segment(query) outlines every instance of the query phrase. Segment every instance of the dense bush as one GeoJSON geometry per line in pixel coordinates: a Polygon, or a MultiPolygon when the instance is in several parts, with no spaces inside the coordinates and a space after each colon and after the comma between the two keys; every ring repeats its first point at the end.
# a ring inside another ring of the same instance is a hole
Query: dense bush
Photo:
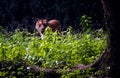
{"type": "MultiPolygon", "coordinates": [[[[13,33],[0,33],[0,66],[0,76],[4,77],[8,75],[8,72],[5,71],[10,70],[16,65],[13,64],[15,64],[19,65],[19,62],[20,62],[21,66],[18,65],[18,70],[22,66],[25,66],[22,68],[24,72],[25,68],[24,70],[25,67],[28,67],[23,65],[36,65],[39,66],[43,68],[60,68],[64,70],[65,67],[69,68],[69,67],[77,65],[79,63],[85,64],[89,64],[96,60],[103,51],[105,47],[106,41],[106,37],[102,30],[103,29],[101,29],[94,31],[88,32],[88,29],[87,31],[75,34],[72,34],[71,28],[68,28],[66,35],[57,35],[57,33],[55,32],[53,33],[50,28],[47,28],[44,34],[45,34],[44,39],[42,40],[37,36],[34,35],[37,33],[31,34],[24,30],[24,31],[17,30],[13,33]],[[8,68],[5,67],[3,63],[5,63],[6,61],[8,68]],[[3,73],[4,71],[5,75],[3,75],[3,73]],[[22,64],[21,63],[22,60],[22,64]],[[1,74],[2,72],[2,76],[1,74]],[[8,63],[9,62],[11,63],[8,63]]],[[[20,74],[22,72],[21,70],[20,74]]]]}

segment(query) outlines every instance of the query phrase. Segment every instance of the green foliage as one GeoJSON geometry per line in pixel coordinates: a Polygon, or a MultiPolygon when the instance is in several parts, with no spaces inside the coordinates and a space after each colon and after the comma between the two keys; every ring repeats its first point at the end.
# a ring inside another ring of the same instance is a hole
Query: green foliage
{"type": "Polygon", "coordinates": [[[68,73],[64,72],[66,73],[62,73],[64,74],[60,77],[63,78],[86,78],[94,76],[94,75],[91,71],[93,70],[90,68],[86,70],[84,70],[82,71],[77,69],[72,72],[68,73]]]}
{"type": "Polygon", "coordinates": [[[90,32],[91,31],[90,26],[92,26],[92,20],[91,22],[92,17],[88,17],[87,15],[83,15],[80,20],[80,24],[81,26],[82,32],[90,32]]]}
{"type": "MultiPolygon", "coordinates": [[[[50,28],[47,28],[45,31],[44,39],[40,41],[40,37],[36,36],[33,35],[35,34],[31,34],[26,31],[23,31],[17,30],[12,34],[6,34],[0,33],[0,61],[10,61],[14,63],[17,63],[22,60],[23,61],[30,64],[34,64],[38,66],[40,66],[44,68],[58,68],[63,69],[63,73],[66,67],[69,69],[70,66],[74,66],[78,64],[79,63],[85,64],[89,64],[91,63],[98,58],[98,57],[103,51],[105,47],[106,41],[106,37],[103,33],[102,29],[92,32],[92,30],[90,33],[86,32],[72,35],[71,32],[72,32],[70,27],[68,30],[67,35],[58,35],[57,32],[55,32],[53,33],[50,28]]],[[[63,78],[70,78],[68,77],[67,76],[72,76],[75,74],[79,72],[77,71],[73,72],[75,73],[70,73],[65,76],[67,77],[64,77],[64,73],[62,76],[63,78]]],[[[17,75],[21,74],[21,69],[22,71],[23,67],[20,67],[16,70],[20,71],[16,73],[19,74],[17,75]]],[[[0,75],[4,77],[7,73],[8,74],[7,72],[0,72],[0,75]],[[1,74],[2,73],[2,75],[1,74]]],[[[11,74],[16,74],[13,70],[11,74]]],[[[9,70],[11,69],[11,65],[8,69],[9,70]]],[[[33,74],[31,73],[31,75],[35,75],[33,74]]]]}

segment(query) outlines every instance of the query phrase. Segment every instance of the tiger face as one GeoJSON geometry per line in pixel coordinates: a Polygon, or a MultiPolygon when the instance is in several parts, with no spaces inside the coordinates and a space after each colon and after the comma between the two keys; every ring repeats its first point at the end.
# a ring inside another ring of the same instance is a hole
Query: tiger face
{"type": "Polygon", "coordinates": [[[40,36],[44,34],[43,33],[45,29],[48,25],[48,21],[45,19],[38,19],[36,22],[35,29],[37,29],[37,30],[40,35],[40,36]]]}

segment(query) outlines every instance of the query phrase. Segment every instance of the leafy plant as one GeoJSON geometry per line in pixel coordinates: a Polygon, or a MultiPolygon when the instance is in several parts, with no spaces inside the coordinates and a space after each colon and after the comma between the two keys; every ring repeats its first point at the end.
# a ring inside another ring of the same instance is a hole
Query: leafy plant
{"type": "MultiPolygon", "coordinates": [[[[80,24],[82,25],[83,31],[83,32],[75,34],[72,34],[71,28],[68,28],[67,34],[65,35],[58,35],[57,32],[52,32],[50,28],[48,27],[45,31],[44,35],[44,39],[42,41],[39,36],[34,36],[34,33],[32,34],[26,31],[20,31],[19,29],[17,30],[13,33],[0,33],[0,60],[2,64],[2,61],[9,61],[13,63],[14,64],[19,64],[20,61],[24,62],[29,65],[34,65],[39,66],[43,68],[55,68],[62,69],[63,71],[63,75],[60,77],[74,77],[74,74],[78,74],[80,71],[78,73],[77,69],[76,71],[72,73],[68,73],[66,76],[67,71],[64,71],[65,68],[69,69],[72,66],[74,66],[80,63],[85,64],[89,64],[96,60],[103,51],[105,47],[106,41],[106,35],[104,34],[102,29],[96,30],[97,31],[92,31],[88,28],[85,27],[91,26],[90,25],[91,21],[89,20],[92,18],[84,16],[82,16],[80,24]]],[[[21,75],[24,69],[24,65],[23,63],[20,67],[16,68],[18,70],[17,75],[21,75]]],[[[1,69],[4,69],[10,71],[14,66],[13,67],[11,63],[10,67],[7,62],[8,68],[4,67],[3,64],[0,65],[1,69]]],[[[6,77],[5,76],[9,73],[8,72],[4,72],[0,71],[0,76],[6,77]]],[[[29,73],[29,75],[33,76],[36,74],[34,73],[29,73]]],[[[13,70],[11,73],[12,74],[16,74],[13,70]]],[[[40,75],[43,76],[43,73],[40,75]]],[[[26,71],[27,69],[24,71],[26,71]]]]}

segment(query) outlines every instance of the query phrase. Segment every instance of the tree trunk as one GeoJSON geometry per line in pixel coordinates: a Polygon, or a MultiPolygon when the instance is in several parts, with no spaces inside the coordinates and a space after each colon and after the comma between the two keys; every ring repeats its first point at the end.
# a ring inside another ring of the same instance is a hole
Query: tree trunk
{"type": "Polygon", "coordinates": [[[120,70],[119,72],[120,68],[120,7],[119,9],[120,5],[117,3],[119,3],[118,1],[110,0],[101,0],[101,2],[102,2],[105,15],[106,23],[108,29],[108,33],[107,46],[104,53],[101,56],[93,65],[92,63],[92,67],[96,68],[96,70],[106,70],[107,68],[108,75],[113,78],[120,78],[119,75],[120,77],[120,70]]]}

